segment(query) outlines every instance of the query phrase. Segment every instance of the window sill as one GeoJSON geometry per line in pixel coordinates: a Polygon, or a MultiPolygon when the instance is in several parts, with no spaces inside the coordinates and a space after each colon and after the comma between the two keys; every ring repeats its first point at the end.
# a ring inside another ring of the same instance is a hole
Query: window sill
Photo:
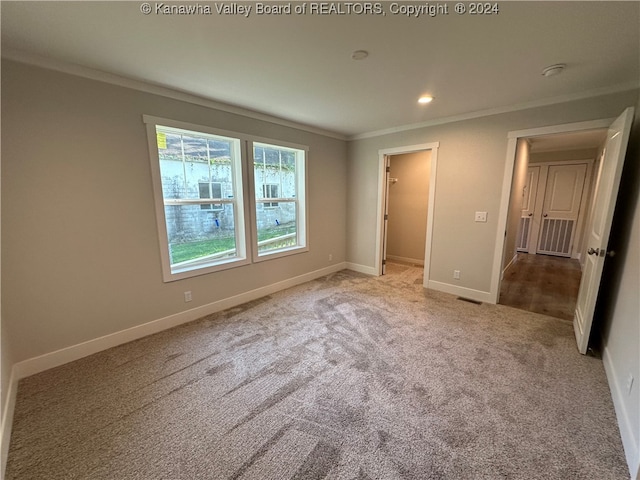
{"type": "Polygon", "coordinates": [[[292,247],[286,247],[279,249],[267,252],[263,252],[259,253],[254,257],[253,261],[257,263],[258,262],[280,258],[301,253],[309,252],[309,246],[294,246],[292,247]]]}
{"type": "Polygon", "coordinates": [[[219,260],[209,265],[205,262],[186,265],[176,268],[171,268],[171,274],[164,274],[164,282],[167,283],[192,277],[204,275],[242,266],[251,264],[250,259],[236,257],[223,260],[219,260]]]}

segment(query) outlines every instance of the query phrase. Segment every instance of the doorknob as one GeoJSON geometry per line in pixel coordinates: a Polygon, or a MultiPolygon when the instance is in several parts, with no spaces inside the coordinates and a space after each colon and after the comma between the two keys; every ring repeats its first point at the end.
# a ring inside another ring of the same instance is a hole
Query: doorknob
{"type": "Polygon", "coordinates": [[[533,216],[533,213],[529,213],[528,215],[529,217],[533,216]]]}
{"type": "Polygon", "coordinates": [[[600,251],[600,249],[598,248],[590,248],[587,250],[587,254],[592,255],[598,255],[600,251]]]}
{"type": "Polygon", "coordinates": [[[545,213],[544,215],[543,213],[543,217],[547,217],[549,215],[545,213]]]}

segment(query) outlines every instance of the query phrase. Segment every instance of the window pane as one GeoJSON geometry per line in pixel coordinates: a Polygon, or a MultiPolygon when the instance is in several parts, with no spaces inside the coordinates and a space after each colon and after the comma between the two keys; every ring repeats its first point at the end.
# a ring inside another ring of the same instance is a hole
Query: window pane
{"type": "Polygon", "coordinates": [[[256,199],[258,201],[264,198],[296,198],[297,174],[297,170],[296,159],[297,153],[303,153],[302,151],[281,147],[264,144],[254,143],[254,176],[256,199]]]}
{"type": "Polygon", "coordinates": [[[304,196],[298,189],[304,185],[304,158],[305,152],[301,150],[255,142],[253,146],[254,160],[254,181],[256,217],[258,240],[258,254],[262,255],[275,252],[282,249],[304,246],[304,236],[299,235],[304,229],[304,216],[301,223],[300,211],[305,206],[299,203],[304,196]]]}
{"type": "MultiPolygon", "coordinates": [[[[262,198],[266,199],[271,198],[279,198],[278,192],[279,190],[279,185],[271,184],[264,184],[263,187],[263,193],[262,198]]],[[[261,202],[265,208],[272,208],[278,206],[278,202],[261,202]]]]}
{"type": "MultiPolygon", "coordinates": [[[[185,269],[189,269],[200,264],[237,256],[234,219],[233,205],[225,204],[222,209],[214,212],[208,212],[201,210],[199,205],[165,205],[165,215],[167,227],[170,258],[172,273],[185,269]]],[[[213,208],[214,204],[207,204],[208,207],[213,208]]]]}
{"type": "Polygon", "coordinates": [[[210,184],[211,188],[211,197],[209,198],[222,198],[222,187],[221,183],[212,183],[210,184]]]}
{"type": "Polygon", "coordinates": [[[242,265],[301,252],[308,251],[306,213],[306,147],[285,146],[252,141],[251,137],[184,123],[144,116],[150,143],[157,222],[162,250],[161,255],[164,281],[168,282],[206,273],[216,272],[242,265]],[[256,198],[247,198],[244,192],[252,187],[256,198]],[[250,246],[248,241],[249,237],[258,243],[250,246]],[[250,222],[247,216],[248,210],[253,210],[250,222]],[[247,185],[246,180],[252,178],[254,185],[247,185]]]}
{"type": "Polygon", "coordinates": [[[214,182],[220,184],[226,198],[233,198],[234,194],[233,182],[232,161],[233,156],[238,154],[234,146],[234,140],[193,132],[183,131],[157,126],[159,159],[164,199],[171,199],[221,198],[211,195],[211,190],[206,184],[214,182]]]}
{"type": "Polygon", "coordinates": [[[241,173],[240,140],[170,127],[156,126],[156,131],[166,230],[170,272],[175,274],[246,258],[246,249],[244,245],[244,232],[243,207],[239,208],[234,193],[238,191],[238,197],[242,197],[241,173]],[[209,200],[224,199],[226,203],[214,203],[209,200]]]}
{"type": "Polygon", "coordinates": [[[297,207],[296,202],[278,202],[277,208],[265,208],[260,204],[257,205],[257,219],[258,253],[266,253],[272,251],[295,246],[298,244],[297,231],[296,211],[297,207]]]}

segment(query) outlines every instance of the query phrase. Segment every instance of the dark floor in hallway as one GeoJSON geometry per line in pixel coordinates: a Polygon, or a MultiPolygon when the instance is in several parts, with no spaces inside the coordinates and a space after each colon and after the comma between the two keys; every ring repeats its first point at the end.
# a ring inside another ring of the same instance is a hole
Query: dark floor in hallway
{"type": "Polygon", "coordinates": [[[516,261],[507,271],[502,282],[499,303],[516,308],[547,315],[572,321],[579,288],[581,276],[581,269],[578,261],[574,259],[542,255],[519,253],[516,261]]]}

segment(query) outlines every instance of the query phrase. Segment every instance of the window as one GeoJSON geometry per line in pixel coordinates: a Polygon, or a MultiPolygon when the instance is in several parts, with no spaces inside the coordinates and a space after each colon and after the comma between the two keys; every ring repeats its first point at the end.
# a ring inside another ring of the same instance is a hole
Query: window
{"type": "Polygon", "coordinates": [[[253,141],[249,136],[147,116],[143,116],[147,125],[164,280],[171,281],[301,252],[308,250],[306,239],[306,148],[273,142],[269,143],[253,141]]]}
{"type": "Polygon", "coordinates": [[[277,145],[254,142],[253,147],[254,178],[256,197],[256,226],[258,238],[258,257],[273,254],[305,243],[304,236],[304,181],[305,151],[301,149],[289,148],[277,145]]]}
{"type": "MultiPolygon", "coordinates": [[[[199,182],[199,194],[201,199],[205,199],[222,198],[222,183],[216,182],[199,182]]],[[[202,210],[217,211],[223,210],[223,204],[203,204],[199,206],[202,210]]]]}
{"type": "MultiPolygon", "coordinates": [[[[278,184],[264,184],[262,189],[263,193],[262,195],[264,199],[275,198],[279,198],[278,191],[278,184]]],[[[265,208],[272,208],[278,206],[278,202],[268,202],[264,201],[266,202],[261,202],[265,208]]]]}
{"type": "Polygon", "coordinates": [[[188,130],[160,124],[150,125],[153,129],[149,136],[156,141],[150,150],[157,155],[152,163],[154,174],[154,187],[161,192],[156,194],[156,207],[161,213],[158,217],[165,275],[165,280],[183,278],[192,275],[193,270],[227,268],[234,265],[247,263],[247,253],[244,224],[245,209],[243,203],[242,160],[241,155],[242,145],[239,139],[202,131],[188,130]]]}

